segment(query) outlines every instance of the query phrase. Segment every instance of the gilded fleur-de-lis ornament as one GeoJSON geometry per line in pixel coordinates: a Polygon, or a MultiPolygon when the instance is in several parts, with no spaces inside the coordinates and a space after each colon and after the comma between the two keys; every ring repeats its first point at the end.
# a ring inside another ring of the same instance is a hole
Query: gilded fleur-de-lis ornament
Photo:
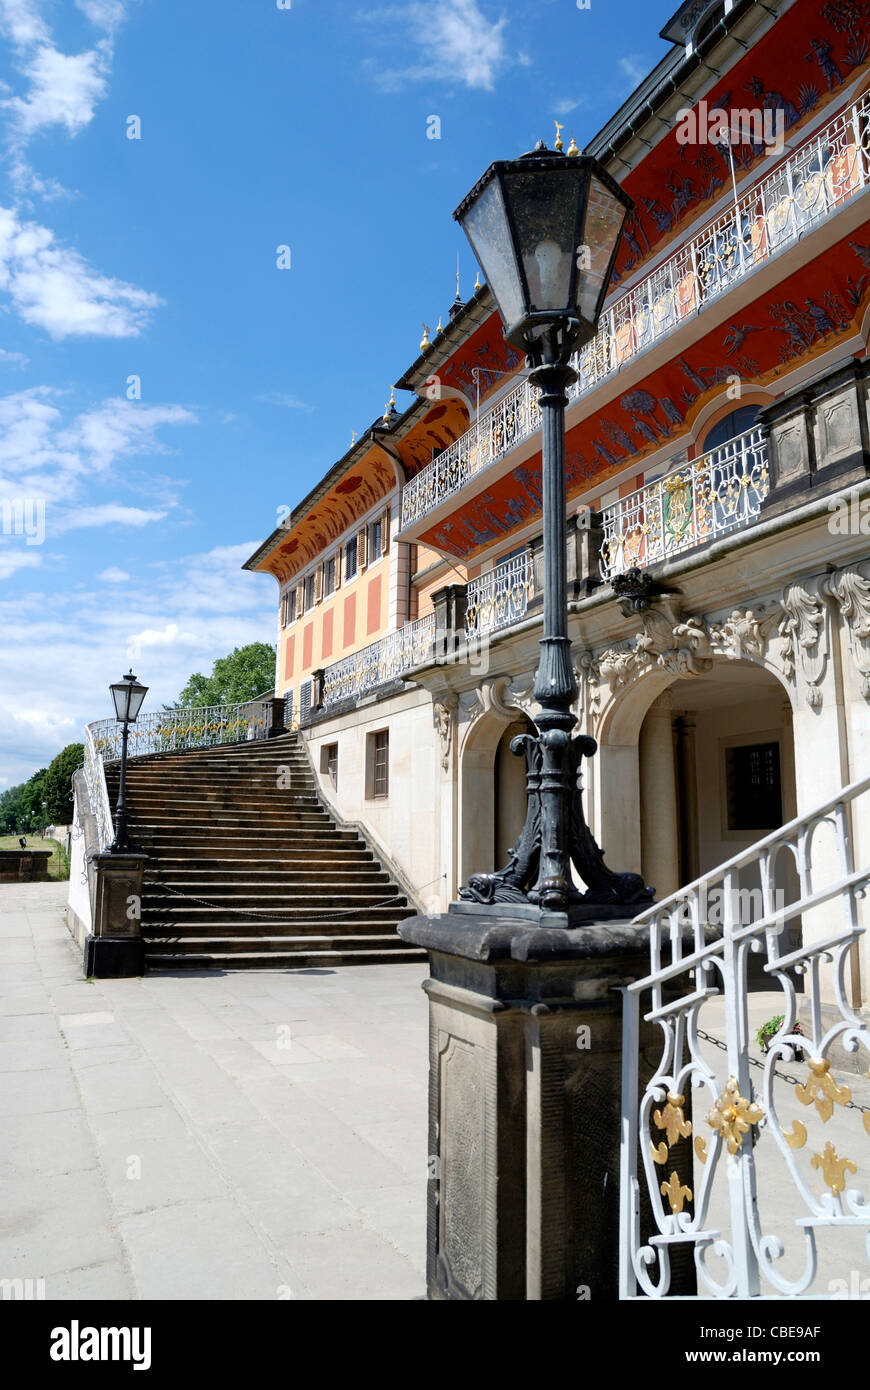
{"type": "Polygon", "coordinates": [[[725,1087],[706,1116],[707,1122],[723,1139],[730,1154],[736,1155],[752,1125],[756,1124],[765,1117],[762,1108],[757,1104],[741,1096],[736,1079],[730,1076],[725,1087]]]}
{"type": "Polygon", "coordinates": [[[685,1100],[683,1094],[667,1091],[667,1104],[661,1109],[654,1110],[653,1121],[657,1128],[665,1132],[667,1139],[667,1149],[663,1142],[656,1146],[651,1146],[654,1158],[657,1163],[662,1164],[666,1161],[668,1149],[672,1147],[682,1138],[689,1137],[692,1131],[692,1124],[684,1118],[684,1108],[685,1100]]]}
{"type": "Polygon", "coordinates": [[[672,1213],[677,1214],[682,1212],[685,1200],[692,1201],[692,1190],[681,1183],[680,1178],[676,1171],[671,1172],[668,1182],[662,1182],[660,1188],[662,1195],[667,1196],[672,1213]]]}
{"type": "Polygon", "coordinates": [[[817,1111],[823,1122],[827,1122],[832,1114],[834,1104],[845,1106],[851,1098],[851,1090],[845,1086],[838,1086],[830,1072],[830,1061],[826,1059],[807,1059],[810,1075],[805,1085],[797,1084],[795,1090],[798,1099],[805,1107],[815,1103],[817,1111]]]}
{"type": "Polygon", "coordinates": [[[820,1169],[825,1183],[831,1190],[834,1196],[838,1196],[845,1188],[845,1175],[847,1171],[853,1174],[857,1172],[856,1164],[848,1158],[840,1158],[834,1145],[828,1140],[822,1154],[813,1154],[811,1164],[814,1169],[820,1169]]]}

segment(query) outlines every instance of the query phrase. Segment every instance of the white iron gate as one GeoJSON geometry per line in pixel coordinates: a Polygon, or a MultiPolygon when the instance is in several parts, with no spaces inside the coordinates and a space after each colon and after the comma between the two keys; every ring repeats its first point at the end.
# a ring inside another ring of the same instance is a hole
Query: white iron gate
{"type": "Polygon", "coordinates": [[[754,1297],[758,1296],[861,1297],[870,1291],[870,1108],[870,1032],[854,1008],[852,969],[863,929],[858,918],[870,867],[855,869],[854,858],[870,864],[870,780],[868,776],[635,919],[650,932],[650,974],[624,990],[620,1259],[620,1297],[754,1297]],[[750,1026],[749,962],[754,978],[779,992],[781,1023],[761,1056],[750,1026]],[[647,1082],[641,1071],[644,1023],[659,1035],[654,1073],[647,1082]],[[861,834],[864,853],[853,851],[854,832],[861,834]]]}

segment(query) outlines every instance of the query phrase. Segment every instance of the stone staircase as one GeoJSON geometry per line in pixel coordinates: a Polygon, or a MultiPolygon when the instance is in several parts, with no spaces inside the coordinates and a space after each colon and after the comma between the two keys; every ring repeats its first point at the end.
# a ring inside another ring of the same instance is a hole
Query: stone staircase
{"type": "MultiPolygon", "coordinates": [[[[423,960],[426,952],[406,947],[395,931],[398,923],[415,912],[358,832],[338,828],[322,802],[306,755],[295,733],[271,739],[137,759],[127,764],[127,795],[130,835],[149,855],[144,874],[141,926],[148,969],[270,968],[277,969],[423,960]]],[[[118,766],[105,767],[110,800],[116,804],[118,766]]]]}

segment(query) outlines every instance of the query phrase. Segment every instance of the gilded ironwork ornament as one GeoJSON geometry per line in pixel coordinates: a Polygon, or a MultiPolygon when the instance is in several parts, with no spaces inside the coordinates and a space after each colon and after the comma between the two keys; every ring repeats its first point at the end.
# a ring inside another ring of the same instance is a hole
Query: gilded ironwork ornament
{"type": "Polygon", "coordinates": [[[668,1182],[662,1182],[660,1188],[661,1193],[668,1198],[672,1213],[677,1214],[682,1213],[685,1200],[691,1201],[693,1196],[692,1191],[688,1186],[682,1184],[676,1171],[672,1171],[668,1182]]]}
{"type": "Polygon", "coordinates": [[[827,1122],[832,1114],[834,1104],[845,1106],[851,1098],[851,1090],[845,1086],[838,1086],[830,1072],[830,1061],[826,1059],[808,1059],[808,1065],[811,1074],[805,1085],[797,1084],[795,1089],[798,1100],[805,1106],[815,1104],[817,1111],[823,1122],[827,1122]]]}
{"type": "Polygon", "coordinates": [[[719,1133],[731,1155],[736,1155],[752,1125],[758,1124],[764,1117],[764,1112],[758,1104],[740,1095],[736,1078],[730,1076],[725,1087],[706,1116],[707,1123],[719,1133]]]}
{"type": "Polygon", "coordinates": [[[692,1123],[685,1120],[683,1108],[685,1103],[683,1095],[668,1091],[667,1096],[667,1103],[662,1110],[657,1109],[653,1114],[653,1120],[657,1127],[666,1132],[668,1147],[672,1147],[682,1138],[689,1137],[692,1131],[692,1123]]]}
{"type": "Polygon", "coordinates": [[[807,1132],[806,1128],[801,1121],[795,1120],[790,1130],[783,1128],[781,1132],[784,1137],[791,1148],[796,1150],[801,1148],[805,1145],[807,1138],[807,1132]]]}
{"type": "Polygon", "coordinates": [[[856,1163],[847,1158],[840,1158],[833,1143],[828,1140],[822,1154],[813,1154],[810,1165],[815,1169],[820,1169],[825,1183],[836,1197],[845,1189],[845,1175],[847,1171],[853,1174],[857,1173],[856,1163]]]}

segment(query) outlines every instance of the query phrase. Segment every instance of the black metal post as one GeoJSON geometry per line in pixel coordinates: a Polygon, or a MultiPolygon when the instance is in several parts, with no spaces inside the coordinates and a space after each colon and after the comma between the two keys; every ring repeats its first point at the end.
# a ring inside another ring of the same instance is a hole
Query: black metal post
{"type": "Polygon", "coordinates": [[[116,806],[116,832],[109,852],[126,852],[131,849],[127,832],[126,789],[126,771],[129,723],[124,722],[123,726],[121,759],[118,796],[116,806]]]}
{"type": "Polygon", "coordinates": [[[544,555],[543,634],[540,641],[541,657],[533,693],[542,710],[535,720],[541,735],[541,849],[538,881],[534,889],[541,907],[554,911],[565,911],[571,884],[569,832],[573,769],[567,755],[576,718],[570,708],[577,696],[568,631],[567,594],[567,513],[565,459],[565,413],[568,387],[577,377],[573,367],[558,361],[541,364],[530,373],[530,381],[540,389],[539,404],[542,422],[543,545],[544,555]]]}

